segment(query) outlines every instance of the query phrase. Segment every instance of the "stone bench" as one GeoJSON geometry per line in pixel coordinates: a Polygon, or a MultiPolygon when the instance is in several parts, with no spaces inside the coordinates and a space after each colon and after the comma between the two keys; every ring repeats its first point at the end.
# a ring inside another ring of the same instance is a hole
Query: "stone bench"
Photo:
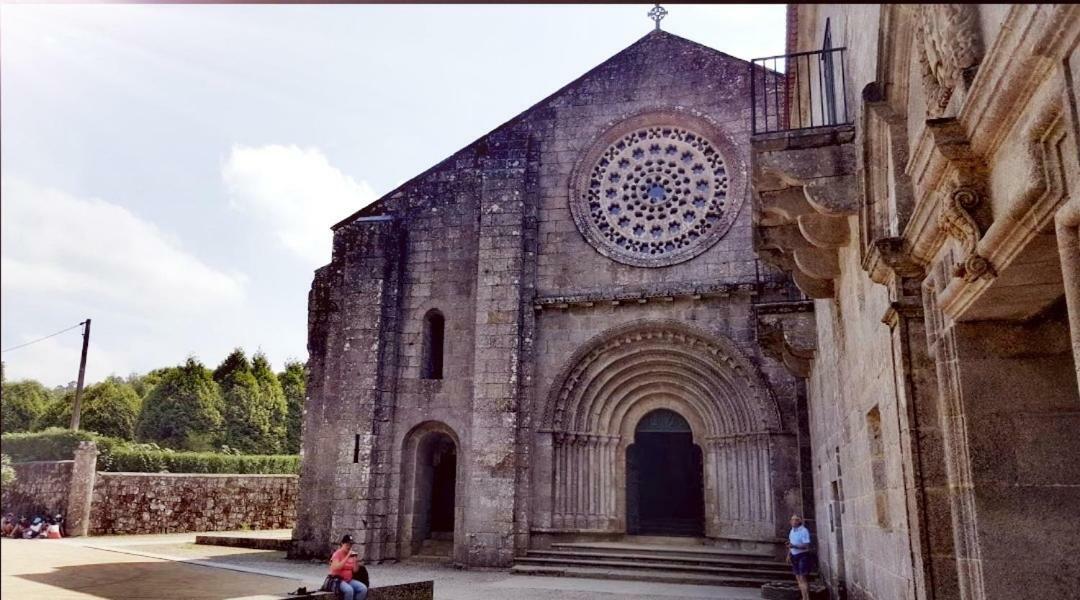
{"type": "MultiPolygon", "coordinates": [[[[370,589],[366,600],[434,600],[434,580],[419,582],[375,587],[370,589]]],[[[335,600],[335,594],[331,592],[313,591],[305,594],[296,595],[292,594],[280,596],[280,600],[335,600]]]]}

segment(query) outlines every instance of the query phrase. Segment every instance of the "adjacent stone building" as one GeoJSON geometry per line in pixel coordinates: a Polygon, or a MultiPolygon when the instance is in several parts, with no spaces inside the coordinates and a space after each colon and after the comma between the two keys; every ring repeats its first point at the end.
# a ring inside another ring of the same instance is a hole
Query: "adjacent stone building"
{"type": "Polygon", "coordinates": [[[309,330],[310,376],[294,555],[324,554],[343,532],[352,532],[366,561],[407,558],[430,540],[451,540],[453,560],[467,566],[505,566],[526,549],[568,539],[615,539],[627,534],[687,535],[734,547],[770,545],[783,535],[790,512],[812,512],[804,384],[784,367],[783,342],[762,345],[759,332],[782,315],[797,318],[813,308],[780,271],[754,256],[750,191],[750,64],[658,29],[513,119],[336,225],[332,261],[317,271],[310,296],[309,330]]]}
{"type": "Polygon", "coordinates": [[[1077,359],[1080,348],[1080,159],[1077,154],[1080,11],[1073,5],[800,5],[789,8],[789,53],[762,64],[785,72],[784,81],[757,84],[752,166],[755,242],[762,259],[786,270],[814,302],[814,319],[780,319],[776,326],[787,352],[813,358],[799,365],[808,389],[815,503],[822,573],[836,597],[867,599],[1059,599],[1080,597],[1075,557],[1080,555],[1080,406],[1077,359]],[[761,118],[766,99],[786,107],[773,122],[761,118]]]}

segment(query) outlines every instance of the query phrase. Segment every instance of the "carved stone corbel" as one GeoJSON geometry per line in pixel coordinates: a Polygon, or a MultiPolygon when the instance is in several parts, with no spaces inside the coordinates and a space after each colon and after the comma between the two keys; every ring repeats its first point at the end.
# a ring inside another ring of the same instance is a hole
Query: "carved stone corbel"
{"type": "Polygon", "coordinates": [[[869,250],[863,260],[863,267],[875,283],[887,286],[893,278],[922,280],[925,270],[912,258],[907,240],[901,237],[886,237],[873,240],[869,246],[869,250]]]}
{"type": "Polygon", "coordinates": [[[952,276],[963,278],[965,282],[971,283],[981,278],[991,279],[997,275],[992,264],[986,258],[979,255],[977,251],[977,245],[982,233],[973,213],[982,204],[982,194],[977,188],[970,186],[959,186],[950,192],[939,218],[939,226],[951,237],[959,242],[964,256],[962,260],[953,266],[952,276]]]}
{"type": "Polygon", "coordinates": [[[835,297],[833,280],[840,275],[839,250],[851,242],[849,217],[858,213],[858,184],[854,172],[853,131],[850,126],[842,126],[836,131],[817,133],[793,133],[785,140],[770,139],[762,143],[754,142],[753,173],[755,188],[755,247],[762,259],[790,273],[794,282],[809,297],[819,299],[835,297]]]}
{"type": "Polygon", "coordinates": [[[807,302],[769,304],[756,306],[757,319],[758,341],[765,354],[781,362],[790,373],[799,377],[809,377],[816,350],[816,325],[812,304],[807,302]]]}

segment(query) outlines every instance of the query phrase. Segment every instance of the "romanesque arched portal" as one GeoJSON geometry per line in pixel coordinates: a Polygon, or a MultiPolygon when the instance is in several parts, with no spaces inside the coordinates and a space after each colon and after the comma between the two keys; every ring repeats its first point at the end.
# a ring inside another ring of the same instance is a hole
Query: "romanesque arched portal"
{"type": "Polygon", "coordinates": [[[673,412],[688,424],[693,444],[700,449],[703,474],[703,500],[706,536],[768,538],[775,535],[774,498],[771,462],[771,437],[779,432],[779,413],[756,369],[730,340],[675,322],[639,322],[617,328],[600,336],[575,355],[554,383],[545,409],[543,435],[551,435],[551,525],[553,530],[627,532],[627,453],[642,419],[660,409],[673,412]]]}

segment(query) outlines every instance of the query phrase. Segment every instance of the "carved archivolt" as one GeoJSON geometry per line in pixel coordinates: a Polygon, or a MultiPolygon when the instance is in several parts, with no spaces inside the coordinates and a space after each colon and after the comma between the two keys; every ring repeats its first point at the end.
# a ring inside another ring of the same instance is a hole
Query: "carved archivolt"
{"type": "Polygon", "coordinates": [[[927,114],[932,117],[941,116],[948,105],[954,91],[963,82],[964,72],[979,63],[982,53],[976,4],[922,4],[917,10],[916,44],[927,102],[927,114]]]}
{"type": "Polygon", "coordinates": [[[949,195],[945,206],[940,215],[939,224],[948,235],[959,242],[964,258],[954,266],[953,276],[960,277],[970,283],[982,278],[990,278],[996,275],[994,268],[988,260],[977,253],[977,245],[982,233],[972,213],[982,203],[982,195],[977,188],[966,186],[961,186],[952,191],[949,195]]]}
{"type": "Polygon", "coordinates": [[[780,426],[778,409],[755,368],[733,342],[695,329],[677,322],[656,322],[646,321],[620,327],[604,334],[574,358],[552,388],[545,412],[544,426],[557,431],[575,431],[618,435],[623,428],[622,420],[635,402],[655,396],[677,396],[695,411],[701,430],[695,434],[703,437],[720,436],[746,432],[776,431],[780,426]]]}
{"type": "Polygon", "coordinates": [[[706,535],[772,537],[774,530],[771,438],[781,429],[778,407],[754,366],[731,341],[673,321],[634,322],[608,331],[575,355],[553,385],[544,419],[544,429],[552,435],[552,526],[557,529],[620,531],[625,527],[625,461],[627,446],[633,443],[636,424],[652,410],[665,409],[678,413],[691,427],[694,443],[702,449],[706,535]]]}

